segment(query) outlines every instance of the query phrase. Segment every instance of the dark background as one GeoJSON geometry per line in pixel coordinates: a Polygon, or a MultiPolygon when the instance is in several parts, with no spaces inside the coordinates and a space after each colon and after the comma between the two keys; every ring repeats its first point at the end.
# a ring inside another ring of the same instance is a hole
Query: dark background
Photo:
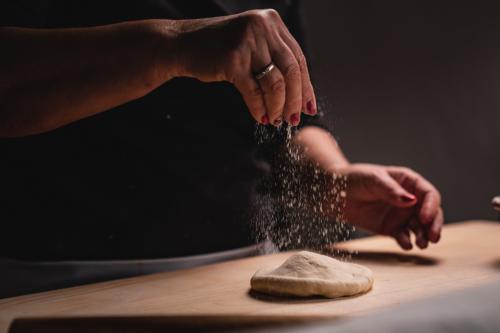
{"type": "Polygon", "coordinates": [[[388,1],[346,0],[342,1],[302,1],[302,12],[307,44],[318,96],[320,100],[320,109],[333,127],[335,136],[351,161],[403,165],[413,168],[431,180],[442,192],[447,222],[469,219],[498,219],[490,204],[492,197],[500,192],[500,7],[496,1],[388,1]]]}

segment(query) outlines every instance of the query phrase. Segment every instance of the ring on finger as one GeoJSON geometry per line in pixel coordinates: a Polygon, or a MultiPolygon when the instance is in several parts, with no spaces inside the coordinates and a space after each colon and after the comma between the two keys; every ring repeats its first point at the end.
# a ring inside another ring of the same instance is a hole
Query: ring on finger
{"type": "Polygon", "coordinates": [[[270,64],[266,66],[263,70],[256,74],[255,77],[258,81],[259,80],[263,78],[272,71],[275,67],[274,63],[271,62],[270,64]]]}

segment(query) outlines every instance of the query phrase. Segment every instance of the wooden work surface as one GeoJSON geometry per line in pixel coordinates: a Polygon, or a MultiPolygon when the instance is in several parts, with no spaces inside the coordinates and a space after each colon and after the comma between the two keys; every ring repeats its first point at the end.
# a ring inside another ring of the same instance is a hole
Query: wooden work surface
{"type": "Polygon", "coordinates": [[[500,277],[500,224],[492,222],[473,221],[445,226],[440,244],[431,246],[424,251],[416,250],[405,252],[399,249],[393,240],[385,237],[371,237],[341,244],[342,248],[359,251],[352,261],[365,265],[373,270],[375,277],[374,287],[369,293],[356,297],[335,299],[291,299],[256,296],[249,292],[249,279],[258,268],[278,266],[291,254],[283,253],[256,257],[189,269],[101,283],[0,300],[0,332],[6,332],[12,320],[21,317],[110,317],[151,316],[181,320],[194,321],[200,318],[240,318],[252,321],[276,319],[281,320],[303,318],[336,318],[362,315],[369,312],[450,291],[482,284],[500,277]]]}

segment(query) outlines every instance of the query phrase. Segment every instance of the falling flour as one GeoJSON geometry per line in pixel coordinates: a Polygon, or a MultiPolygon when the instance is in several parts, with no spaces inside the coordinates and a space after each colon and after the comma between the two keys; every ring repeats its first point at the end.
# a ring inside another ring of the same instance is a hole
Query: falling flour
{"type": "Polygon", "coordinates": [[[263,251],[267,253],[276,251],[300,248],[337,256],[341,259],[348,259],[349,255],[334,249],[331,245],[348,239],[355,228],[346,223],[344,215],[347,181],[345,176],[339,175],[325,174],[319,167],[308,162],[301,151],[293,142],[293,138],[296,128],[289,125],[281,128],[274,128],[257,125],[255,135],[259,144],[271,144],[276,141],[280,143],[275,147],[280,153],[273,152],[275,160],[272,175],[264,181],[266,191],[262,191],[256,200],[252,220],[252,228],[257,241],[266,241],[263,251]]]}

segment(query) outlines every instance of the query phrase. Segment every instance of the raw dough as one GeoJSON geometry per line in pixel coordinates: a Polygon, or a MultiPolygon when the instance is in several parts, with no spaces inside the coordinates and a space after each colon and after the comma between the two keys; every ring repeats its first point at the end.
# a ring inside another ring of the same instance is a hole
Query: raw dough
{"type": "Polygon", "coordinates": [[[255,273],[251,280],[251,288],[260,292],[273,295],[281,295],[300,296],[304,297],[317,295],[332,298],[344,296],[349,296],[369,291],[373,283],[373,274],[371,270],[363,266],[351,263],[342,262],[330,257],[306,251],[302,251],[290,257],[280,266],[275,269],[269,270],[260,270],[255,273]]]}

